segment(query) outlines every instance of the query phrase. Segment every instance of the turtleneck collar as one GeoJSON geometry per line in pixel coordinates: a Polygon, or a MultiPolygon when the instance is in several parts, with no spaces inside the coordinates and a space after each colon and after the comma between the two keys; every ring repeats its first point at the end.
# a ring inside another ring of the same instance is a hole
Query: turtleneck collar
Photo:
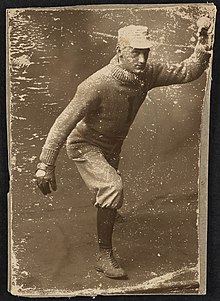
{"type": "Polygon", "coordinates": [[[113,57],[113,58],[110,62],[111,69],[111,73],[112,77],[123,84],[138,85],[144,85],[143,76],[137,76],[137,75],[126,70],[121,67],[118,61],[117,55],[113,57]]]}

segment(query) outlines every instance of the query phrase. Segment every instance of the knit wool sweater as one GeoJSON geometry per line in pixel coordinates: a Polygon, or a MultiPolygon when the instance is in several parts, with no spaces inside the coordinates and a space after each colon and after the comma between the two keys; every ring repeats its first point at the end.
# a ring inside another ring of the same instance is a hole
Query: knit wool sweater
{"type": "Polygon", "coordinates": [[[207,67],[210,55],[201,44],[197,43],[193,53],[189,58],[177,64],[164,64],[152,62],[148,62],[144,71],[140,77],[121,68],[116,57],[113,58],[109,64],[90,76],[79,85],[75,95],[68,105],[56,120],[49,132],[40,157],[41,161],[52,166],[55,162],[60,149],[66,141],[68,145],[80,142],[86,142],[98,146],[102,149],[107,152],[111,151],[110,145],[114,144],[118,145],[119,150],[140,107],[144,101],[149,90],[156,87],[190,82],[200,77],[203,72],[207,67]]]}

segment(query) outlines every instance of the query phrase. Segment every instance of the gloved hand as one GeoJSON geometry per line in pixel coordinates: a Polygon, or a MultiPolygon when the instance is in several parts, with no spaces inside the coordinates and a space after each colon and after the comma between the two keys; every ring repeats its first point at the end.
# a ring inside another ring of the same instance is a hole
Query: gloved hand
{"type": "Polygon", "coordinates": [[[35,175],[35,177],[37,181],[37,185],[38,187],[44,195],[51,193],[51,187],[53,191],[57,191],[57,187],[55,175],[55,166],[48,165],[44,163],[40,162],[42,163],[38,163],[37,168],[35,175]]]}
{"type": "Polygon", "coordinates": [[[212,41],[213,37],[213,26],[214,26],[213,22],[209,17],[205,16],[202,16],[204,17],[199,18],[197,22],[198,29],[197,33],[198,39],[201,44],[205,46],[207,51],[211,50],[212,41]]]}

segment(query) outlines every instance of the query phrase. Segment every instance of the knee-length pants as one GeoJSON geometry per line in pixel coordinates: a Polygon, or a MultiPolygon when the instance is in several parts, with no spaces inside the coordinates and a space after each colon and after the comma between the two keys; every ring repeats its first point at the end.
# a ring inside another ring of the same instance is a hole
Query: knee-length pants
{"type": "Polygon", "coordinates": [[[97,207],[105,208],[118,209],[122,206],[123,198],[123,186],[121,177],[118,171],[119,158],[119,154],[115,153],[108,155],[104,155],[100,148],[95,146],[88,143],[78,143],[73,146],[67,148],[67,153],[70,159],[74,160],[74,161],[81,176],[87,186],[94,196],[93,205],[97,207]]]}

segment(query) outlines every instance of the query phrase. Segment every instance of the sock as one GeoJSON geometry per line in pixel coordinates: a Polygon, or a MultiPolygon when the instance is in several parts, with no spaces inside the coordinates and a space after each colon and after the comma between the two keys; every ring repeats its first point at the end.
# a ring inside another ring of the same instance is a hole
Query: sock
{"type": "Polygon", "coordinates": [[[112,237],[114,224],[117,211],[116,209],[102,208],[98,208],[97,213],[97,229],[99,248],[100,250],[105,249],[112,249],[112,237]]]}

